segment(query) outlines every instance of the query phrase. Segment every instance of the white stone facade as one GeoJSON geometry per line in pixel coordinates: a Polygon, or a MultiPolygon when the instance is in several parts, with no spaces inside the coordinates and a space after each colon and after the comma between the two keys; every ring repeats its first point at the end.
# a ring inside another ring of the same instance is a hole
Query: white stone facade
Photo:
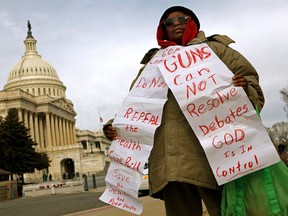
{"type": "Polygon", "coordinates": [[[30,134],[33,140],[37,143],[36,150],[40,152],[46,152],[51,162],[48,170],[36,171],[32,174],[25,174],[25,181],[37,182],[49,179],[49,173],[53,180],[59,180],[77,178],[81,178],[83,174],[95,174],[103,170],[108,160],[107,153],[110,143],[101,132],[93,132],[86,130],[80,130],[75,128],[76,118],[75,120],[76,113],[70,100],[66,98],[66,88],[59,79],[56,70],[38,54],[36,47],[36,41],[32,35],[30,23],[28,23],[28,33],[26,39],[24,40],[26,51],[19,62],[10,71],[7,83],[2,91],[0,91],[0,116],[5,117],[10,108],[16,108],[18,111],[19,120],[24,122],[25,126],[30,129],[30,134]]]}

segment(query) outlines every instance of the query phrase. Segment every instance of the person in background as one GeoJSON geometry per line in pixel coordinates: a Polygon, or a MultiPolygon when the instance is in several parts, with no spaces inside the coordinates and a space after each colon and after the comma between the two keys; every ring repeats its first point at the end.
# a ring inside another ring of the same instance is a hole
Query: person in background
{"type": "Polygon", "coordinates": [[[279,144],[278,147],[278,153],[281,159],[281,161],[282,159],[288,168],[288,156],[287,147],[283,144],[279,144]]]}
{"type": "MultiPolygon", "coordinates": [[[[154,144],[149,159],[149,179],[150,195],[155,198],[159,198],[164,200],[166,212],[167,216],[198,216],[202,215],[202,200],[204,201],[210,216],[221,216],[221,188],[217,183],[208,162],[203,149],[181,110],[172,92],[168,89],[168,99],[164,107],[161,125],[157,128],[154,138],[154,144]]],[[[233,40],[226,36],[222,35],[214,35],[206,38],[204,31],[200,31],[200,23],[194,12],[187,8],[180,6],[174,6],[167,9],[160,18],[159,25],[157,29],[157,41],[161,49],[176,45],[185,46],[206,43],[234,74],[232,80],[234,85],[243,88],[254,106],[261,110],[264,103],[264,98],[263,93],[259,84],[259,78],[257,73],[253,66],[238,52],[228,46],[233,40]]],[[[117,137],[116,129],[110,124],[113,122],[108,122],[103,129],[104,133],[108,139],[113,140],[117,137]]],[[[132,84],[132,86],[143,70],[143,67],[132,84]]]]}

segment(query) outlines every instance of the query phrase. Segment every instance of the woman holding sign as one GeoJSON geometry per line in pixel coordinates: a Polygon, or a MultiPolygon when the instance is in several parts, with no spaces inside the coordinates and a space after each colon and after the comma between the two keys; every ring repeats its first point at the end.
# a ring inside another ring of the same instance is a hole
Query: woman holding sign
{"type": "MultiPolygon", "coordinates": [[[[181,215],[186,216],[201,216],[203,211],[201,200],[203,200],[211,216],[221,216],[222,187],[218,186],[203,149],[198,139],[190,126],[178,104],[170,88],[168,91],[168,99],[164,107],[163,112],[162,120],[154,135],[154,145],[149,158],[149,175],[150,193],[152,197],[163,199],[165,203],[166,214],[169,216],[181,215]]],[[[157,40],[161,50],[168,48],[166,53],[161,54],[163,58],[175,51],[173,47],[178,45],[185,47],[205,43],[213,50],[220,59],[234,74],[232,81],[234,86],[243,88],[254,106],[261,110],[264,103],[264,98],[263,93],[259,84],[259,78],[257,73],[253,66],[238,52],[229,47],[228,44],[235,42],[226,36],[216,35],[210,37],[206,37],[203,31],[200,31],[200,23],[194,12],[187,8],[180,6],[174,6],[166,10],[161,17],[157,31],[157,40]]],[[[110,124],[106,124],[103,129],[106,137],[112,140],[116,139],[117,135],[115,128],[110,124]]],[[[162,61],[157,54],[145,63],[152,64],[162,61]]],[[[232,97],[233,91],[230,95],[225,96],[219,100],[229,99],[228,96],[232,97]]],[[[142,68],[132,85],[133,86],[143,70],[142,68]]],[[[204,111],[199,107],[197,111],[198,116],[204,111]]],[[[175,79],[175,84],[181,84],[180,79],[175,79]]],[[[193,57],[189,57],[189,53],[187,53],[188,59],[193,63],[193,57]]],[[[174,64],[169,68],[172,74],[174,64]]],[[[205,51],[201,54],[205,56],[205,51]]]]}

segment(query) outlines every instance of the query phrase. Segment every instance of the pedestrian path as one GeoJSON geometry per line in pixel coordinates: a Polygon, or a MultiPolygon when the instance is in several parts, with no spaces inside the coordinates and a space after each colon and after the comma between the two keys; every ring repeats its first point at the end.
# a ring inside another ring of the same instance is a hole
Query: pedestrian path
{"type": "MultiPolygon", "coordinates": [[[[115,207],[108,205],[110,206],[106,206],[99,208],[92,209],[80,212],[69,214],[64,216],[96,216],[94,215],[101,216],[136,216],[133,214],[115,207]]],[[[164,204],[161,200],[150,198],[152,197],[146,196],[144,197],[139,198],[142,202],[144,206],[143,212],[142,212],[141,216],[165,216],[165,211],[164,204]]]]}
{"type": "MultiPolygon", "coordinates": [[[[136,216],[133,214],[115,207],[108,205],[110,206],[105,206],[100,208],[96,208],[79,212],[65,215],[66,216],[96,216],[94,215],[101,216],[136,216]]],[[[165,216],[165,211],[164,202],[158,199],[155,199],[148,196],[143,197],[139,198],[143,204],[144,207],[141,216],[165,216]]],[[[206,208],[204,208],[203,216],[209,216],[208,211],[207,213],[206,208]]]]}

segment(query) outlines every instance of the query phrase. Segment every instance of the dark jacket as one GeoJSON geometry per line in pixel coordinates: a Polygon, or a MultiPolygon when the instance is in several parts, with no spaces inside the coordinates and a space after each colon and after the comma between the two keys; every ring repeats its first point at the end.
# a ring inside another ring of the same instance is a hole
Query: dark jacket
{"type": "MultiPolygon", "coordinates": [[[[150,192],[152,196],[161,198],[161,193],[159,193],[170,181],[174,181],[190,183],[196,185],[213,189],[221,188],[218,186],[202,147],[187,121],[171,91],[168,89],[168,99],[164,107],[161,125],[157,128],[154,139],[154,144],[149,159],[149,176],[150,192]]],[[[261,110],[264,103],[264,96],[259,84],[258,74],[252,65],[238,52],[227,46],[234,41],[226,36],[217,35],[207,38],[201,30],[195,38],[186,46],[203,43],[207,43],[217,55],[234,74],[241,74],[248,80],[248,87],[246,92],[251,102],[261,110]]],[[[142,68],[137,77],[140,75],[144,68],[142,68]]],[[[133,83],[135,83],[136,78],[133,83]]]]}

